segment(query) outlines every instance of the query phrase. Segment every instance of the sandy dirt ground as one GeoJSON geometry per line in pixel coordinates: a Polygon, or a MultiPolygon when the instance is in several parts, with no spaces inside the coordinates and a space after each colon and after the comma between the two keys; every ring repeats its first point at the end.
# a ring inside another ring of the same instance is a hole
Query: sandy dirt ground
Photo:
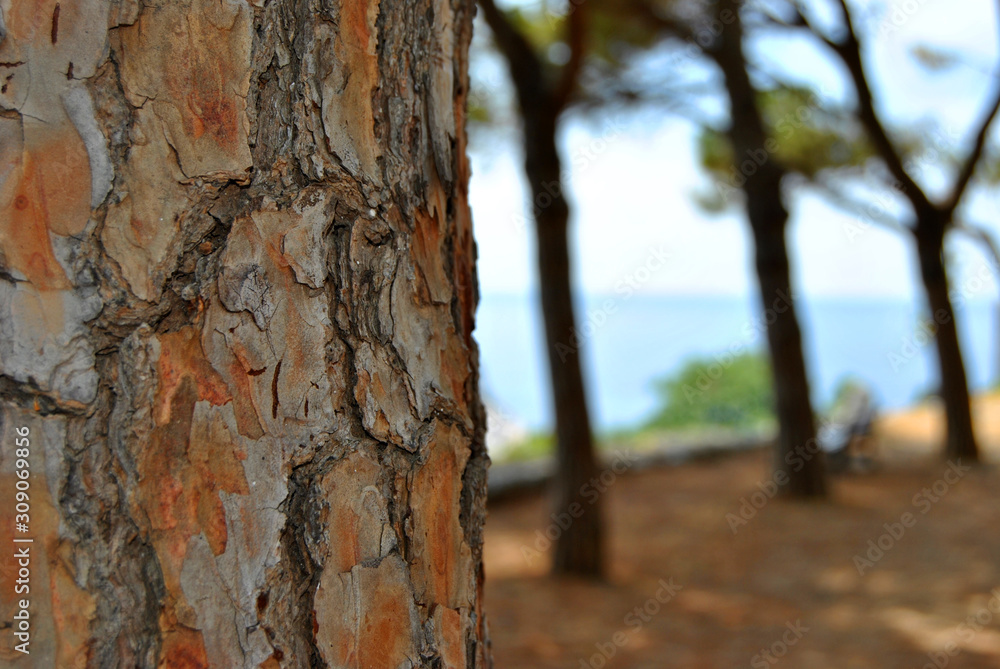
{"type": "MultiPolygon", "coordinates": [[[[1000,668],[1000,464],[970,469],[949,465],[937,454],[942,432],[940,408],[929,406],[879,420],[877,450],[881,465],[871,473],[835,477],[830,503],[794,503],[768,498],[769,455],[760,451],[711,461],[623,474],[603,494],[610,531],[609,580],[595,583],[546,577],[549,552],[539,534],[552,526],[544,496],[535,494],[497,504],[490,510],[486,539],[487,608],[497,668],[790,668],[1000,668]]],[[[1000,394],[977,400],[978,431],[989,462],[1000,463],[1000,394]]]]}

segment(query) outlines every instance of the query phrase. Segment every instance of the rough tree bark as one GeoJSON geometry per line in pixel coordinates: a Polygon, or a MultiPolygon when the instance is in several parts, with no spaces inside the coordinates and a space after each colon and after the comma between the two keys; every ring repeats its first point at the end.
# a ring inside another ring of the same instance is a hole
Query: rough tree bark
{"type": "Polygon", "coordinates": [[[559,80],[554,83],[528,41],[509,22],[491,0],[480,0],[484,16],[494,35],[499,50],[507,62],[516,93],[522,121],[525,174],[530,185],[535,223],[541,303],[556,428],[557,458],[553,507],[555,517],[572,519],[556,539],[552,572],[601,578],[604,570],[602,500],[585,497],[588,482],[599,474],[591,426],[574,311],[569,242],[570,209],[566,198],[556,137],[559,119],[571,97],[582,62],[584,7],[574,6],[570,14],[570,42],[572,55],[559,80]]]}
{"type": "Polygon", "coordinates": [[[786,172],[773,156],[758,106],[756,92],[750,81],[743,49],[743,33],[739,0],[720,0],[716,6],[716,21],[723,27],[718,44],[705,50],[723,72],[731,106],[731,123],[727,134],[734,149],[736,168],[744,179],[743,188],[747,202],[747,212],[755,243],[755,266],[759,282],[763,308],[767,313],[767,335],[773,374],[780,434],[774,469],[788,479],[781,492],[793,497],[821,497],[826,495],[825,463],[816,443],[816,431],[795,303],[792,296],[786,233],[788,213],[783,203],[781,184],[786,172]]]}
{"type": "MultiPolygon", "coordinates": [[[[465,101],[473,3],[459,0],[190,0],[140,3],[133,0],[0,0],[0,527],[3,545],[12,546],[18,429],[30,432],[30,551],[30,657],[12,650],[11,629],[0,630],[0,658],[11,666],[168,667],[488,667],[489,660],[482,600],[481,548],[487,462],[473,330],[477,293],[467,187],[465,101]]],[[[17,605],[11,564],[5,556],[0,574],[0,618],[10,622],[17,605]]]]}

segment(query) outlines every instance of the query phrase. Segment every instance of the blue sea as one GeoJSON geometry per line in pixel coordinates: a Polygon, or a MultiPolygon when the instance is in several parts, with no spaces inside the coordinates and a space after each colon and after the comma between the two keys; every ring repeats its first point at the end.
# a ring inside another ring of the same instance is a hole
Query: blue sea
{"type": "MultiPolygon", "coordinates": [[[[583,299],[577,311],[592,415],[599,431],[630,426],[641,422],[656,409],[655,380],[672,373],[691,357],[711,357],[733,349],[765,351],[762,311],[754,297],[689,297],[636,295],[631,297],[591,295],[583,299]]],[[[891,300],[799,299],[796,303],[801,321],[814,405],[821,410],[829,404],[839,384],[848,377],[861,380],[872,389],[880,408],[889,409],[911,405],[937,386],[937,369],[934,345],[920,325],[928,316],[921,303],[891,300]]],[[[552,424],[540,312],[535,297],[486,294],[480,304],[476,334],[481,350],[482,389],[487,402],[526,428],[540,429],[552,424]]],[[[970,301],[959,307],[957,319],[972,391],[984,390],[997,384],[1000,308],[995,301],[970,301]]]]}

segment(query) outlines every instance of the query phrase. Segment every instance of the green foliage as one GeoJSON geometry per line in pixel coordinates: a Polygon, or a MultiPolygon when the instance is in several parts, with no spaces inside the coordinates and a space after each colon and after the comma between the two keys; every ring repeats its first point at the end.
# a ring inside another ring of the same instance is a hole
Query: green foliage
{"type": "MultiPolygon", "coordinates": [[[[663,40],[662,31],[639,12],[635,0],[541,0],[530,3],[498,2],[499,7],[512,27],[522,35],[540,61],[550,82],[560,81],[571,54],[569,42],[571,21],[576,13],[584,17],[584,72],[578,76],[576,94],[570,103],[578,109],[593,111],[613,103],[632,105],[643,102],[645,93],[656,94],[630,71],[638,59],[654,50],[663,40]]],[[[484,40],[480,38],[473,41],[471,58],[473,79],[469,119],[477,130],[507,121],[501,110],[506,101],[496,87],[483,86],[476,63],[482,56],[484,40]]],[[[665,5],[679,4],[679,0],[665,0],[665,5]]],[[[475,35],[488,34],[479,25],[475,35]]]]}
{"type": "Polygon", "coordinates": [[[603,0],[591,3],[590,8],[588,31],[588,52],[591,56],[616,68],[626,67],[629,57],[650,49],[660,43],[662,36],[656,27],[634,13],[634,0],[603,0]]]}
{"type": "Polygon", "coordinates": [[[853,394],[862,391],[866,391],[866,386],[865,382],[857,378],[848,376],[840,380],[834,393],[834,397],[831,404],[831,410],[843,403],[853,394]]]}
{"type": "Polygon", "coordinates": [[[859,167],[874,155],[860,128],[850,123],[835,110],[825,108],[810,90],[799,87],[780,87],[760,93],[762,112],[771,138],[777,142],[775,157],[788,169],[811,178],[823,169],[859,167]]]}
{"type": "Polygon", "coordinates": [[[485,97],[481,95],[474,95],[469,98],[467,113],[467,119],[470,124],[477,126],[484,126],[494,123],[497,113],[488,103],[485,97]]]}
{"type": "Polygon", "coordinates": [[[537,52],[544,53],[550,45],[560,40],[564,33],[562,18],[548,10],[545,2],[539,7],[531,8],[513,7],[505,12],[509,21],[535,48],[537,52]]]}
{"type": "MultiPolygon", "coordinates": [[[[759,92],[758,101],[768,136],[767,145],[762,148],[767,160],[776,159],[788,170],[812,179],[822,170],[860,167],[874,154],[859,128],[849,123],[838,111],[825,108],[808,88],[785,86],[759,92]]],[[[704,126],[698,138],[698,147],[702,167],[729,183],[736,180],[739,161],[751,160],[759,164],[761,155],[736,157],[726,135],[713,128],[704,126]]]]}
{"type": "Polygon", "coordinates": [[[513,462],[533,460],[545,457],[553,454],[555,450],[555,444],[553,435],[547,432],[537,432],[529,435],[522,440],[504,449],[501,461],[506,462],[513,462]]]}
{"type": "Polygon", "coordinates": [[[657,382],[657,389],[662,405],[647,426],[657,428],[676,428],[718,426],[745,429],[757,428],[773,420],[773,393],[770,366],[766,357],[758,353],[745,353],[734,357],[728,355],[715,358],[702,358],[689,361],[675,374],[657,382]]]}
{"type": "Polygon", "coordinates": [[[506,14],[511,23],[527,38],[539,54],[546,54],[550,46],[564,41],[568,32],[567,24],[571,13],[584,10],[587,14],[587,55],[618,66],[626,64],[621,57],[626,51],[633,52],[650,48],[660,42],[662,36],[655,26],[635,14],[634,0],[571,0],[565,4],[543,0],[540,4],[506,9],[506,14]]]}
{"type": "Polygon", "coordinates": [[[733,148],[726,135],[708,126],[703,126],[697,140],[700,158],[703,167],[712,173],[722,176],[727,176],[730,170],[734,168],[735,160],[733,148]]]}

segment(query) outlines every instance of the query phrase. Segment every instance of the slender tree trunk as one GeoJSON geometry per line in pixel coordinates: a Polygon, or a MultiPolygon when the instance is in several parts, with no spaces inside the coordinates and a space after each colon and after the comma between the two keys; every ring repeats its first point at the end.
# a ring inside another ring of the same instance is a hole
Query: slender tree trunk
{"type": "Polygon", "coordinates": [[[465,153],[465,97],[473,4],[459,0],[209,1],[154,3],[43,0],[9,5],[0,32],[0,305],[0,542],[30,551],[30,590],[17,591],[8,551],[0,571],[0,620],[11,621],[28,600],[29,624],[1,631],[0,665],[47,667],[489,667],[483,610],[481,551],[487,462],[473,329],[477,296],[465,153]],[[15,485],[26,480],[28,513],[17,517],[15,485]]]}
{"type": "Polygon", "coordinates": [[[971,407],[966,373],[958,335],[953,306],[950,300],[947,273],[943,259],[944,225],[925,215],[918,222],[916,238],[921,277],[927,297],[936,334],[935,341],[941,381],[940,392],[945,408],[947,427],[946,454],[948,458],[961,458],[968,462],[978,462],[979,452],[972,424],[971,407]]]}
{"type": "Polygon", "coordinates": [[[543,110],[525,124],[526,171],[531,186],[536,224],[541,301],[556,427],[557,455],[557,475],[554,482],[554,514],[561,532],[556,542],[553,563],[553,572],[589,576],[603,575],[602,499],[586,495],[589,481],[599,474],[590,423],[574,309],[568,232],[570,212],[561,177],[561,164],[556,143],[556,116],[543,110]]]}
{"type": "MultiPolygon", "coordinates": [[[[602,499],[592,495],[591,481],[597,474],[597,463],[581,366],[580,345],[575,324],[568,233],[570,211],[562,181],[561,166],[556,140],[558,122],[572,87],[561,90],[549,80],[541,62],[526,39],[506,18],[491,0],[480,0],[480,5],[499,49],[507,62],[521,112],[526,175],[531,189],[538,247],[539,281],[557,439],[557,471],[554,484],[553,526],[560,528],[553,563],[553,573],[598,577],[603,576],[602,499]]],[[[570,20],[581,21],[582,7],[577,7],[570,20]]]]}
{"type": "Polygon", "coordinates": [[[999,255],[988,234],[967,226],[956,225],[952,219],[966,194],[986,145],[990,127],[1000,110],[1000,97],[994,99],[990,111],[974,133],[975,138],[972,150],[963,160],[950,193],[941,203],[934,203],[908,173],[904,159],[894,145],[876,113],[872,90],[863,65],[862,46],[854,27],[849,4],[843,0],[838,3],[846,24],[843,38],[836,44],[830,43],[851,74],[859,102],[859,119],[865,127],[870,140],[900,188],[912,205],[916,219],[915,234],[922,279],[937,330],[936,342],[941,380],[941,394],[945,405],[948,429],[946,452],[949,457],[977,461],[979,456],[972,425],[968,386],[951,302],[949,297],[947,276],[942,255],[945,232],[950,228],[961,228],[982,240],[994,255],[999,255]]]}
{"type": "Polygon", "coordinates": [[[746,199],[747,212],[755,243],[755,266],[760,287],[773,375],[780,434],[775,460],[776,473],[788,478],[780,492],[793,497],[821,497],[826,495],[825,466],[822,453],[817,446],[815,425],[796,309],[792,298],[786,232],[788,214],[783,202],[781,187],[784,171],[774,158],[772,145],[766,134],[757,103],[756,91],[750,81],[743,49],[743,35],[739,0],[720,0],[716,7],[717,23],[723,27],[720,43],[708,51],[724,73],[731,106],[731,122],[728,135],[735,153],[736,183],[741,183],[746,199]]]}
{"type": "Polygon", "coordinates": [[[780,426],[779,443],[775,458],[775,470],[782,473],[789,480],[782,492],[792,497],[821,497],[826,494],[824,454],[817,448],[815,423],[812,410],[800,330],[790,283],[790,275],[784,225],[774,225],[775,221],[787,218],[783,205],[772,199],[764,204],[764,211],[750,204],[751,220],[757,219],[759,224],[753,227],[755,247],[755,263],[762,299],[762,312],[765,318],[775,392],[776,411],[780,426]]]}

